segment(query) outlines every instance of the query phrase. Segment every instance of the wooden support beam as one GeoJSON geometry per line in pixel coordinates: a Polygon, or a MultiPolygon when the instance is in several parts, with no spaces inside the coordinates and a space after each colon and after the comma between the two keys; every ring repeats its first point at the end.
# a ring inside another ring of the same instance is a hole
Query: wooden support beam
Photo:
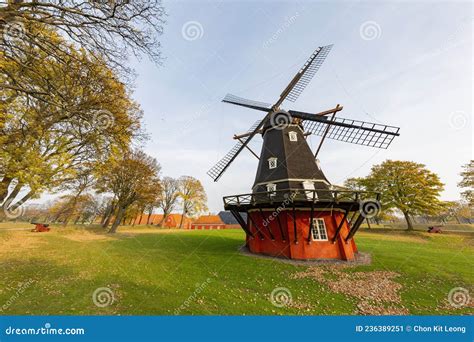
{"type": "MultiPolygon", "coordinates": [[[[233,139],[237,140],[241,140],[240,139],[248,136],[252,133],[247,133],[249,132],[238,135],[234,135],[233,139]]],[[[260,133],[260,135],[263,131],[263,129],[259,129],[256,133],[260,133]]]]}
{"type": "Polygon", "coordinates": [[[310,222],[308,235],[307,240],[308,244],[311,244],[312,239],[311,238],[312,231],[314,227],[313,219],[314,217],[314,207],[315,197],[316,191],[313,191],[313,197],[311,205],[310,218],[310,222]]]}
{"type": "MultiPolygon", "coordinates": [[[[244,146],[247,148],[259,161],[260,159],[256,153],[247,145],[244,146]]],[[[238,138],[239,142],[242,142],[240,143],[244,144],[244,140],[243,142],[240,138],[238,138]]]]}
{"type": "Polygon", "coordinates": [[[235,210],[230,210],[231,213],[237,221],[242,228],[246,233],[248,235],[251,237],[253,237],[253,235],[249,229],[246,223],[243,219],[239,212],[238,212],[235,210]]]}
{"type": "Polygon", "coordinates": [[[283,242],[287,241],[286,240],[285,233],[284,235],[283,230],[277,206],[275,206],[275,211],[277,214],[277,218],[278,224],[282,239],[283,242]]]}
{"type": "Polygon", "coordinates": [[[359,214],[359,215],[354,223],[353,227],[352,227],[347,236],[345,239],[346,244],[352,237],[353,237],[360,227],[365,218],[362,214],[359,214]]]}
{"type": "Polygon", "coordinates": [[[293,217],[294,233],[295,239],[294,243],[297,244],[298,244],[297,228],[296,217],[296,212],[294,202],[293,203],[293,207],[292,209],[293,217]]]}
{"type": "MultiPolygon", "coordinates": [[[[275,239],[274,237],[269,226],[264,224],[264,225],[266,228],[273,242],[275,239]]],[[[259,208],[259,211],[263,221],[267,220],[266,219],[264,216],[262,208],[259,208]]]]}
{"type": "Polygon", "coordinates": [[[248,217],[253,225],[254,225],[261,240],[264,240],[264,236],[260,230],[258,226],[254,221],[251,216],[250,213],[247,213],[248,217]]]}
{"type": "MultiPolygon", "coordinates": [[[[324,142],[327,135],[332,127],[331,123],[333,121],[338,110],[336,110],[332,115],[330,121],[327,125],[326,129],[322,137],[319,145],[315,153],[315,156],[313,157],[317,158],[318,155],[323,143],[324,142]]],[[[340,108],[339,107],[339,104],[337,104],[336,109],[340,108]]]]}
{"type": "Polygon", "coordinates": [[[353,219],[354,219],[357,212],[358,211],[354,211],[350,218],[348,222],[349,227],[353,227],[352,226],[353,219]]]}
{"type": "Polygon", "coordinates": [[[334,236],[332,240],[333,245],[335,243],[338,236],[342,228],[344,223],[346,220],[350,210],[351,209],[347,210],[346,210],[342,219],[337,228],[334,236]]]}

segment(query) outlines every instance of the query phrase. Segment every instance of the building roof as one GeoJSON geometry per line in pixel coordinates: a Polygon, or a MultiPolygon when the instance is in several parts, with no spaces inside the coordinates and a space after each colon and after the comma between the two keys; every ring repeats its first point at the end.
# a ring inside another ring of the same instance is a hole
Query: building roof
{"type": "Polygon", "coordinates": [[[202,215],[204,216],[200,216],[193,224],[225,224],[219,216],[220,215],[202,215]]]}
{"type": "Polygon", "coordinates": [[[300,125],[292,124],[282,129],[267,129],[264,134],[263,139],[263,145],[253,189],[254,192],[263,192],[267,191],[266,184],[275,182],[277,185],[277,189],[302,188],[301,184],[303,180],[319,181],[315,184],[315,189],[328,189],[329,182],[315,160],[313,153],[307,142],[300,125]],[[269,169],[269,160],[277,157],[277,167],[269,169]],[[290,131],[297,135],[296,141],[290,141],[289,136],[290,131]],[[296,182],[291,180],[298,180],[296,182]]]}
{"type": "MultiPolygon", "coordinates": [[[[225,224],[232,225],[238,224],[238,223],[234,216],[232,215],[230,211],[222,211],[218,213],[218,215],[225,224]]],[[[245,222],[247,219],[247,214],[245,213],[241,213],[241,215],[245,222]]]]}

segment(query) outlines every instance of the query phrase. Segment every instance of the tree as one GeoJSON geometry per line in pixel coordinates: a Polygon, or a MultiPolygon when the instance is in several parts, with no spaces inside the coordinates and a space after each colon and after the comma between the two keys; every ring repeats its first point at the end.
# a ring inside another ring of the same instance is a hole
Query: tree
{"type": "Polygon", "coordinates": [[[164,18],[166,14],[160,0],[119,0],[115,1],[77,0],[45,1],[8,0],[6,4],[0,7],[0,31],[13,35],[13,39],[0,39],[0,50],[10,50],[15,48],[15,44],[20,40],[30,45],[38,47],[54,58],[68,52],[63,46],[54,44],[47,36],[39,36],[30,30],[31,26],[41,24],[49,30],[58,32],[62,36],[66,37],[78,47],[95,56],[102,56],[110,67],[119,69],[126,72],[130,72],[124,62],[130,52],[137,57],[145,53],[152,61],[160,62],[159,42],[156,38],[163,33],[164,18]]]}
{"type": "Polygon", "coordinates": [[[161,191],[158,198],[158,206],[163,210],[163,216],[161,220],[158,224],[158,226],[161,226],[172,212],[176,206],[179,195],[180,185],[180,181],[171,177],[164,177],[161,181],[161,191]]]}
{"type": "Polygon", "coordinates": [[[74,218],[74,224],[77,224],[81,219],[88,218],[92,216],[91,210],[91,206],[95,208],[95,203],[96,201],[91,194],[83,194],[79,195],[75,194],[68,194],[62,196],[53,203],[49,210],[49,213],[52,218],[51,221],[54,222],[62,222],[64,226],[68,224],[71,218],[74,218]]]}
{"type": "Polygon", "coordinates": [[[183,221],[185,216],[192,216],[200,213],[201,212],[207,211],[207,197],[204,188],[199,180],[190,176],[181,176],[179,179],[179,196],[181,200],[182,204],[182,216],[180,222],[179,228],[182,228],[183,221]]]}
{"type": "Polygon", "coordinates": [[[348,189],[354,191],[366,191],[366,187],[364,182],[364,178],[349,178],[345,180],[343,186],[348,189]]]}
{"type": "Polygon", "coordinates": [[[442,204],[438,197],[443,189],[443,185],[436,174],[426,169],[425,165],[408,161],[397,161],[387,160],[381,164],[373,166],[369,175],[364,181],[368,191],[380,192],[382,207],[387,209],[396,208],[402,212],[406,220],[408,230],[413,230],[413,226],[411,216],[425,213],[434,214],[438,212],[442,209],[442,204]]]}
{"type": "Polygon", "coordinates": [[[124,154],[122,158],[110,160],[97,183],[99,192],[110,192],[114,194],[116,200],[117,212],[112,226],[108,232],[115,233],[119,224],[121,223],[127,209],[133,204],[148,202],[156,198],[157,194],[160,190],[159,174],[161,167],[154,158],[149,156],[140,150],[134,150],[124,154]]]}
{"type": "Polygon", "coordinates": [[[462,201],[448,201],[443,203],[443,210],[438,214],[437,218],[444,223],[451,219],[455,219],[458,224],[465,222],[469,223],[472,215],[471,212],[471,208],[469,204],[462,201]]]}
{"type": "MultiPolygon", "coordinates": [[[[90,170],[87,168],[83,173],[78,175],[77,178],[70,183],[65,186],[73,191],[69,197],[69,201],[64,205],[71,207],[74,211],[81,199],[84,208],[91,202],[92,198],[89,196],[84,197],[84,193],[94,185],[95,180],[90,170]]],[[[63,219],[63,225],[66,226],[72,216],[72,214],[63,219]]]]}
{"type": "Polygon", "coordinates": [[[14,210],[28,199],[38,195],[45,190],[51,191],[75,179],[86,167],[93,168],[95,164],[104,162],[114,153],[118,153],[127,148],[131,140],[141,136],[140,121],[142,113],[138,105],[130,99],[130,95],[125,87],[100,58],[93,57],[85,51],[78,51],[57,34],[38,25],[29,29],[38,36],[48,35],[51,42],[58,46],[63,46],[67,52],[54,58],[38,47],[20,42],[16,45],[20,51],[13,58],[8,51],[0,51],[0,84],[9,84],[13,87],[0,87],[0,98],[8,100],[0,102],[0,161],[0,203],[9,210],[14,210]],[[25,195],[14,204],[13,200],[21,190],[26,190],[25,195]],[[13,90],[17,82],[27,85],[28,89],[20,88],[13,90]]]}
{"type": "Polygon", "coordinates": [[[462,197],[472,206],[474,206],[474,160],[470,160],[469,164],[464,165],[463,168],[464,169],[461,173],[462,179],[460,183],[458,183],[458,186],[467,190],[464,190],[461,194],[462,197]]]}

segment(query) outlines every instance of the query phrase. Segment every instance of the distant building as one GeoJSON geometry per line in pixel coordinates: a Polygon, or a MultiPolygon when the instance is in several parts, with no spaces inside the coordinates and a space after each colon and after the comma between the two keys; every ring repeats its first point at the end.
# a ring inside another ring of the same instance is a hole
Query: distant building
{"type": "MultiPolygon", "coordinates": [[[[148,221],[150,225],[157,225],[161,223],[161,226],[165,228],[179,228],[180,223],[182,215],[180,214],[173,213],[168,216],[163,223],[163,214],[152,214],[149,218],[149,214],[143,214],[135,219],[135,225],[146,225],[148,221]]],[[[183,219],[183,223],[182,228],[185,229],[190,229],[192,221],[191,219],[185,216],[183,219]]]]}
{"type": "Polygon", "coordinates": [[[222,211],[217,215],[205,215],[201,216],[195,221],[191,225],[190,229],[221,229],[240,228],[238,223],[230,212],[222,211]]]}
{"type": "MultiPolygon", "coordinates": [[[[218,213],[218,215],[224,223],[229,227],[226,228],[240,228],[240,225],[230,211],[222,211],[218,213]]],[[[241,215],[245,222],[247,220],[247,216],[246,213],[242,213],[241,215]]]]}
{"type": "Polygon", "coordinates": [[[197,220],[192,223],[190,229],[225,229],[226,224],[224,223],[218,215],[203,215],[205,216],[200,216],[197,220]]]}

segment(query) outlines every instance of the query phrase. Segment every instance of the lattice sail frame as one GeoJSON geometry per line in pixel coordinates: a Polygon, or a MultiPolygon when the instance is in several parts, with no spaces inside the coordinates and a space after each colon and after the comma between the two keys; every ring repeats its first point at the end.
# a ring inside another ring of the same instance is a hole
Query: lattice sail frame
{"type": "Polygon", "coordinates": [[[271,108],[271,104],[258,101],[256,101],[244,98],[231,94],[227,94],[222,101],[222,102],[229,103],[259,110],[269,111],[271,108]]]}
{"type": "MultiPolygon", "coordinates": [[[[216,182],[222,174],[222,172],[232,160],[236,155],[242,146],[249,138],[249,136],[240,139],[238,143],[221,159],[206,173],[216,182]]],[[[262,120],[258,120],[249,128],[248,133],[255,131],[254,130],[258,127],[262,120]]]]}
{"type": "Polygon", "coordinates": [[[330,125],[329,130],[326,135],[327,138],[340,141],[366,146],[383,149],[387,149],[395,137],[399,135],[399,127],[390,126],[355,120],[340,118],[335,117],[333,121],[324,122],[304,120],[303,125],[305,132],[321,136],[325,134],[328,125],[330,125]]]}
{"type": "Polygon", "coordinates": [[[321,66],[331,50],[333,46],[333,44],[317,48],[306,62],[300,69],[299,73],[304,73],[288,94],[286,100],[291,102],[295,102],[296,100],[304,90],[310,82],[321,66]]]}

